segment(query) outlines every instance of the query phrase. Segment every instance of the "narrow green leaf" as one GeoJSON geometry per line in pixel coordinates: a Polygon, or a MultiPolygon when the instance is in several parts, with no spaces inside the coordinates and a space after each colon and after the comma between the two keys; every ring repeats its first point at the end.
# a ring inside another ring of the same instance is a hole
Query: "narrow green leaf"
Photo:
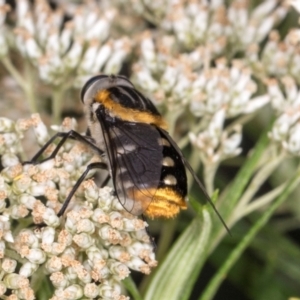
{"type": "Polygon", "coordinates": [[[49,280],[40,274],[39,279],[40,277],[39,283],[40,285],[35,290],[37,298],[37,299],[44,300],[50,299],[53,295],[53,291],[52,286],[49,280]]]}
{"type": "Polygon", "coordinates": [[[239,258],[258,232],[268,221],[276,209],[286,200],[288,196],[295,188],[299,182],[299,174],[296,175],[287,187],[283,191],[279,196],[262,215],[245,236],[237,246],[232,252],[228,258],[221,267],[217,273],[211,281],[201,297],[198,299],[203,300],[208,300],[213,299],[213,297],[217,291],[218,288],[226,276],[226,275],[234,264],[239,258]]]}
{"type": "Polygon", "coordinates": [[[187,289],[191,274],[192,274],[196,268],[198,273],[205,259],[207,247],[207,243],[211,232],[211,218],[209,212],[204,208],[202,211],[202,221],[200,218],[196,217],[175,243],[173,247],[159,268],[149,286],[144,299],[147,300],[163,300],[168,299],[177,300],[188,299],[191,289],[187,289]]]}
{"type": "Polygon", "coordinates": [[[240,198],[245,188],[249,182],[262,155],[266,149],[269,142],[269,138],[267,134],[271,128],[272,124],[261,134],[261,135],[253,151],[244,164],[236,176],[231,185],[226,195],[222,195],[222,197],[226,197],[226,202],[225,200],[223,205],[227,207],[221,211],[225,218],[231,213],[235,206],[237,202],[240,198]]]}
{"type": "MultiPolygon", "coordinates": [[[[290,239],[290,237],[283,234],[274,229],[274,223],[264,227],[263,231],[253,244],[251,242],[251,247],[262,261],[266,261],[269,259],[270,251],[275,254],[277,258],[276,263],[277,269],[286,274],[286,277],[289,282],[298,282],[300,277],[300,270],[298,264],[300,260],[300,249],[296,242],[290,239]],[[265,251],[266,248],[269,251],[265,251]]],[[[290,196],[289,199],[290,202],[290,196]]]]}
{"type": "Polygon", "coordinates": [[[131,277],[127,277],[126,279],[122,281],[122,282],[126,289],[130,293],[134,300],[143,300],[143,299],[138,290],[136,286],[134,281],[133,281],[131,277]]]}
{"type": "MultiPolygon", "coordinates": [[[[254,173],[258,162],[265,151],[267,147],[269,142],[269,138],[267,134],[272,126],[272,122],[265,130],[261,135],[254,149],[251,154],[237,174],[229,188],[229,189],[220,195],[220,200],[223,200],[219,208],[219,212],[226,222],[229,217],[234,209],[244,190],[254,173]]],[[[221,238],[222,238],[223,226],[220,222],[214,222],[214,226],[210,239],[211,243],[209,247],[208,253],[211,253],[219,243],[221,238]]]]}

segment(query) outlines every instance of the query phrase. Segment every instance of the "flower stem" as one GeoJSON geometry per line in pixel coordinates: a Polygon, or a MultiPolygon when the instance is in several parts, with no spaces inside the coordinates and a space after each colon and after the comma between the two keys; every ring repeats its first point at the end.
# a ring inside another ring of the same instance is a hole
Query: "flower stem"
{"type": "MultiPolygon", "coordinates": [[[[246,206],[242,214],[240,215],[239,216],[239,220],[240,219],[244,216],[249,214],[254,211],[270,203],[271,202],[283,191],[287,184],[285,183],[284,183],[263,196],[256,199],[255,199],[246,206]]],[[[235,222],[237,221],[236,219],[235,222]]]]}
{"type": "Polygon", "coordinates": [[[168,127],[168,131],[171,137],[172,135],[173,137],[175,130],[175,128],[178,117],[182,114],[182,110],[177,110],[175,111],[170,111],[165,115],[165,119],[167,120],[168,127]]]}
{"type": "MultiPolygon", "coordinates": [[[[257,164],[259,163],[261,158],[269,144],[269,139],[267,134],[272,126],[272,122],[265,130],[261,135],[254,149],[249,157],[238,173],[228,189],[220,195],[219,199],[219,203],[221,203],[220,212],[225,220],[226,221],[230,218],[235,209],[244,190],[257,168],[257,164]]],[[[216,226],[214,226],[210,241],[211,241],[208,253],[211,253],[218,244],[226,232],[220,224],[216,223],[216,226]]]]}
{"type": "Polygon", "coordinates": [[[281,155],[272,159],[261,168],[256,174],[250,183],[247,189],[244,193],[239,202],[235,210],[236,211],[240,210],[241,211],[242,211],[244,207],[248,204],[258,190],[265,181],[274,171],[283,160],[286,156],[283,152],[281,155]]]}
{"type": "Polygon", "coordinates": [[[38,111],[37,110],[34,91],[31,79],[32,75],[32,70],[30,69],[29,71],[28,67],[29,69],[28,63],[26,63],[26,78],[28,77],[28,80],[23,77],[21,74],[15,67],[8,56],[6,56],[1,59],[1,61],[7,70],[16,81],[19,86],[21,87],[25,94],[27,99],[28,102],[29,100],[29,105],[31,113],[35,113],[38,111]]]}
{"type": "Polygon", "coordinates": [[[36,79],[34,75],[34,70],[28,61],[25,61],[25,71],[27,84],[27,88],[25,92],[26,94],[27,101],[29,102],[29,106],[32,113],[34,113],[38,112],[37,104],[36,99],[35,92],[35,87],[36,79]]]}
{"type": "Polygon", "coordinates": [[[61,121],[61,112],[62,108],[63,100],[64,89],[60,86],[54,88],[52,103],[52,123],[55,124],[59,124],[61,121]]]}
{"type": "Polygon", "coordinates": [[[9,57],[7,56],[6,56],[2,58],[1,61],[7,70],[13,77],[19,85],[23,90],[26,90],[27,86],[27,84],[23,77],[22,76],[12,63],[9,57]]]}
{"type": "Polygon", "coordinates": [[[218,165],[219,164],[204,164],[204,178],[205,186],[207,190],[208,195],[212,195],[214,191],[214,180],[218,165]]]}

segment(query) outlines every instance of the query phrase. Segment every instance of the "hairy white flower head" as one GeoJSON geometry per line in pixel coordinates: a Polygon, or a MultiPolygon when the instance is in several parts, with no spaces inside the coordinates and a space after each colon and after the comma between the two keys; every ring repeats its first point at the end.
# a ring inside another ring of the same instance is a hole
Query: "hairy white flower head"
{"type": "Polygon", "coordinates": [[[277,116],[271,131],[269,132],[269,136],[272,140],[280,145],[287,152],[292,155],[299,156],[300,154],[300,92],[298,88],[294,79],[290,77],[283,77],[280,83],[282,83],[283,91],[278,81],[274,79],[267,81],[268,85],[269,93],[271,97],[271,102],[274,109],[276,110],[277,116]]]}
{"type": "MultiPolygon", "coordinates": [[[[20,120],[16,123],[8,119],[1,119],[1,137],[3,141],[0,146],[4,168],[0,174],[0,206],[1,210],[0,227],[0,256],[3,260],[2,273],[3,296],[8,288],[23,299],[34,299],[35,292],[31,283],[41,276],[48,276],[54,287],[53,299],[77,299],[83,297],[104,297],[108,299],[127,299],[121,292],[121,281],[130,275],[130,269],[147,274],[157,265],[154,255],[152,243],[146,231],[146,222],[132,215],[123,209],[110,187],[98,188],[91,178],[82,183],[72,200],[64,216],[58,219],[57,214],[70,191],[89,163],[99,161],[100,157],[93,155],[85,145],[71,141],[66,141],[55,157],[41,162],[21,164],[17,156],[11,153],[20,153],[23,133],[30,128],[34,129],[38,142],[44,141],[48,135],[47,129],[36,114],[29,119],[20,120]],[[14,143],[7,142],[3,136],[8,133],[14,133],[16,139],[14,143]],[[16,269],[16,263],[20,264],[20,268],[16,269]],[[43,224],[38,228],[35,224],[43,224]],[[48,275],[43,275],[45,269],[48,275]]],[[[67,132],[76,125],[72,119],[65,119],[62,125],[53,127],[61,132],[67,132]]],[[[55,144],[50,144],[44,154],[44,158],[49,156],[55,148],[55,144]]]]}
{"type": "Polygon", "coordinates": [[[266,77],[274,76],[278,78],[285,76],[291,76],[295,79],[299,85],[300,79],[299,75],[300,71],[300,55],[298,50],[300,42],[300,30],[295,28],[290,30],[282,41],[279,34],[277,31],[271,31],[267,42],[263,50],[260,58],[257,53],[259,48],[257,46],[253,56],[251,53],[250,62],[253,67],[261,71],[261,75],[266,77]]]}
{"type": "Polygon", "coordinates": [[[189,135],[191,142],[194,146],[200,150],[199,153],[202,162],[206,165],[218,164],[223,160],[232,157],[236,156],[240,154],[242,150],[239,146],[242,140],[241,125],[236,125],[232,128],[228,130],[224,129],[225,114],[225,110],[220,110],[215,113],[210,122],[206,130],[199,133],[197,135],[191,132],[189,135]]]}
{"type": "Polygon", "coordinates": [[[259,43],[265,38],[269,31],[285,17],[288,11],[288,7],[283,1],[277,0],[268,0],[258,4],[254,9],[250,9],[251,2],[244,0],[238,0],[232,1],[228,5],[225,0],[208,1],[204,0],[198,1],[183,1],[171,0],[162,2],[158,0],[150,1],[140,1],[130,0],[134,3],[133,8],[139,14],[153,23],[168,34],[172,33],[181,47],[190,50],[202,45],[209,51],[212,58],[224,53],[228,47],[235,52],[244,49],[253,43],[259,43]]]}
{"type": "Polygon", "coordinates": [[[66,13],[63,6],[52,9],[47,1],[40,0],[31,5],[28,0],[18,0],[16,6],[16,19],[15,24],[3,24],[6,11],[5,6],[0,7],[0,57],[7,53],[8,44],[6,42],[6,35],[9,35],[11,42],[17,49],[24,58],[29,59],[34,66],[38,69],[39,77],[45,82],[52,85],[64,85],[72,73],[72,82],[67,82],[71,86],[77,87],[82,85],[82,76],[91,76],[98,72],[104,71],[110,73],[115,73],[119,71],[125,58],[131,49],[131,43],[128,38],[124,37],[119,39],[109,39],[113,20],[116,16],[117,12],[114,8],[92,1],[82,5],[78,5],[67,17],[71,19],[67,21],[64,20],[66,13]],[[102,56],[103,51],[109,49],[105,57],[102,56]],[[99,63],[99,56],[101,56],[102,63],[99,63]]]}

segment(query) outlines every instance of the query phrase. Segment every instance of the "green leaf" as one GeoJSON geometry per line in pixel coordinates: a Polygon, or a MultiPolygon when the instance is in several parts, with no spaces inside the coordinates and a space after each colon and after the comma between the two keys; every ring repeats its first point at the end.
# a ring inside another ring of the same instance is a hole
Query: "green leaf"
{"type": "Polygon", "coordinates": [[[126,289],[130,293],[134,300],[141,300],[143,299],[138,290],[136,286],[134,281],[133,281],[131,277],[127,277],[126,279],[122,281],[122,282],[126,289]]]}
{"type": "MultiPolygon", "coordinates": [[[[245,188],[251,179],[256,169],[258,163],[265,151],[269,143],[268,133],[272,127],[273,123],[271,123],[260,136],[260,137],[254,149],[234,179],[228,190],[220,194],[219,200],[221,204],[218,208],[219,212],[226,222],[229,218],[235,208],[236,204],[239,200],[245,188]]],[[[209,247],[208,253],[211,253],[219,243],[223,236],[224,230],[223,226],[221,222],[214,222],[215,226],[213,227],[213,231],[211,235],[211,243],[209,247]]]]}
{"type": "Polygon", "coordinates": [[[195,278],[195,272],[198,276],[199,271],[205,260],[206,256],[207,244],[211,231],[211,218],[209,212],[204,208],[201,213],[202,219],[196,217],[175,243],[156,273],[148,288],[144,299],[147,300],[163,300],[167,299],[178,300],[188,299],[189,298],[194,281],[190,282],[191,277],[195,278]]]}
{"type": "Polygon", "coordinates": [[[265,151],[269,142],[268,133],[273,124],[271,123],[265,130],[261,135],[253,151],[250,156],[249,156],[233,181],[227,193],[221,196],[227,200],[224,203],[224,207],[221,211],[226,220],[226,216],[230,215],[232,211],[235,207],[241,196],[245,188],[249,182],[253,175],[256,169],[258,163],[265,151]]]}
{"type": "Polygon", "coordinates": [[[239,258],[259,231],[268,221],[277,208],[286,200],[289,195],[295,188],[299,182],[299,175],[298,172],[291,181],[279,196],[262,215],[252,227],[237,246],[231,253],[228,258],[221,267],[218,272],[210,282],[207,288],[203,294],[199,299],[204,300],[208,300],[212,299],[216,292],[218,288],[226,276],[226,275],[234,264],[239,258]]]}

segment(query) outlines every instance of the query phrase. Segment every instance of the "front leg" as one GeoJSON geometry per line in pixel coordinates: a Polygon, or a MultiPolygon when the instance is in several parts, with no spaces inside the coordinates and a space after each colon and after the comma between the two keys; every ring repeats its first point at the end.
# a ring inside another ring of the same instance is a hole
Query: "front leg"
{"type": "Polygon", "coordinates": [[[51,159],[55,157],[60,149],[66,141],[68,138],[79,141],[80,142],[89,146],[92,150],[96,152],[101,156],[102,152],[97,146],[92,143],[89,137],[86,137],[73,130],[68,131],[70,132],[59,132],[57,133],[46,142],[43,146],[34,156],[30,161],[23,162],[23,166],[25,164],[34,164],[38,163],[38,160],[40,157],[45,151],[51,143],[53,143],[56,138],[62,138],[54,150],[49,157],[46,158],[39,162],[43,162],[51,159]]]}

